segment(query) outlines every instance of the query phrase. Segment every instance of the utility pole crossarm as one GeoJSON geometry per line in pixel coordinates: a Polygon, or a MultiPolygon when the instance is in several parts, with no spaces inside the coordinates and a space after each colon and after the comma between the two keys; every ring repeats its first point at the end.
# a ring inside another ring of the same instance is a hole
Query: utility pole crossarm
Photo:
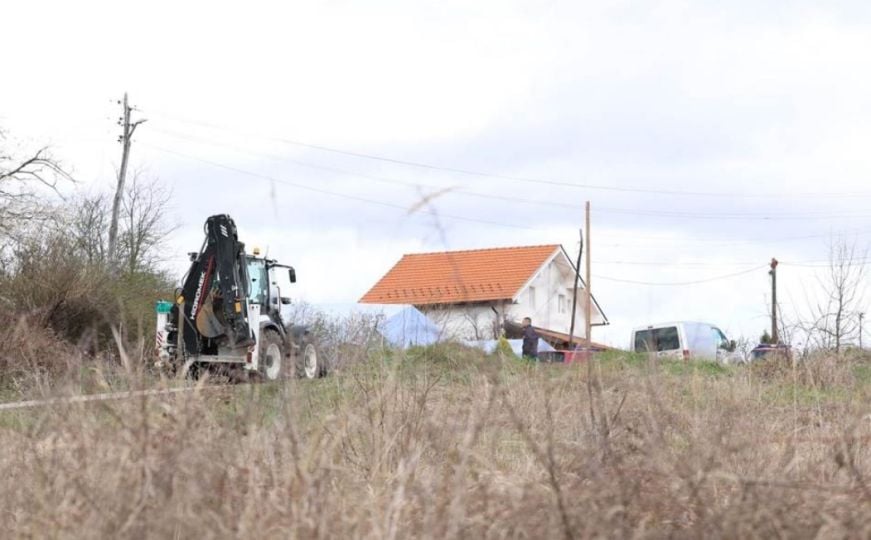
{"type": "Polygon", "coordinates": [[[147,121],[147,119],[141,119],[130,124],[130,126],[129,137],[133,138],[132,137],[137,127],[147,121]]]}

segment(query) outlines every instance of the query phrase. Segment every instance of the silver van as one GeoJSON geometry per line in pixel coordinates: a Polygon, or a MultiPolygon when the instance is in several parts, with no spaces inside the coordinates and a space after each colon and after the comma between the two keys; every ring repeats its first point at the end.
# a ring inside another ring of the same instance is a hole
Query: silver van
{"type": "Polygon", "coordinates": [[[737,363],[743,360],[739,353],[735,353],[735,340],[729,340],[719,328],[711,324],[702,322],[684,321],[651,325],[637,328],[632,331],[631,343],[630,347],[633,352],[654,353],[659,357],[682,359],[688,359],[692,358],[714,360],[726,363],[737,363]]]}

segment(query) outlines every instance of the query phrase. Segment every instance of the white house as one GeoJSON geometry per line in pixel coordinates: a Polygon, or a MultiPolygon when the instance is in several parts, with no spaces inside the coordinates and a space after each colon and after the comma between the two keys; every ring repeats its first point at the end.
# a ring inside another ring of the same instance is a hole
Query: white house
{"type": "MultiPolygon", "coordinates": [[[[370,304],[410,304],[423,312],[443,330],[447,337],[474,340],[498,338],[504,332],[515,333],[523,317],[530,317],[541,335],[550,342],[563,346],[568,345],[570,329],[575,268],[562,245],[546,245],[413,254],[407,254],[361,298],[360,302],[370,304]]],[[[584,337],[583,281],[579,281],[574,337],[577,341],[584,337]]],[[[593,297],[592,326],[609,324],[598,303],[593,297]]]]}

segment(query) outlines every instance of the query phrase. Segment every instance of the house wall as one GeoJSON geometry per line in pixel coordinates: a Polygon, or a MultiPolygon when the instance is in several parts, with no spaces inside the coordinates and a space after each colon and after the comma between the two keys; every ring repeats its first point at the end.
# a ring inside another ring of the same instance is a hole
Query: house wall
{"type": "MultiPolygon", "coordinates": [[[[531,318],[534,326],[568,334],[571,326],[571,308],[574,273],[571,266],[563,257],[559,256],[540,269],[518,297],[516,303],[510,305],[506,313],[509,319],[518,322],[527,316],[531,318]]],[[[575,328],[575,336],[584,337],[585,322],[583,287],[579,283],[575,328]]],[[[594,304],[593,309],[595,323],[596,308],[594,304]]]]}
{"type": "Polygon", "coordinates": [[[458,340],[495,339],[501,335],[501,326],[505,312],[502,303],[481,303],[472,304],[437,306],[415,306],[422,312],[441,330],[445,338],[458,340]],[[492,309],[496,308],[496,314],[492,309]]]}
{"type": "MultiPolygon", "coordinates": [[[[433,306],[429,305],[415,306],[429,317],[440,329],[446,339],[494,339],[500,337],[502,322],[506,319],[519,323],[524,317],[531,317],[534,326],[557,332],[568,334],[571,326],[571,306],[573,290],[574,271],[570,262],[561,253],[540,269],[518,296],[515,302],[492,302],[472,304],[433,306]]],[[[583,286],[579,284],[574,336],[584,337],[585,325],[583,286]]],[[[603,318],[593,305],[593,324],[603,322],[603,318]]]]}

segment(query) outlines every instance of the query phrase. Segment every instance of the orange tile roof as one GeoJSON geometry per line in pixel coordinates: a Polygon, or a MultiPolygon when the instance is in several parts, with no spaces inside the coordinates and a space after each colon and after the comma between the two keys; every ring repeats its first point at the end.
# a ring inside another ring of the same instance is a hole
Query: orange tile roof
{"type": "Polygon", "coordinates": [[[554,244],[548,245],[485,249],[417,254],[407,254],[377,283],[361,298],[360,303],[379,304],[412,304],[416,305],[490,301],[512,299],[519,290],[560,246],[554,244]]]}

